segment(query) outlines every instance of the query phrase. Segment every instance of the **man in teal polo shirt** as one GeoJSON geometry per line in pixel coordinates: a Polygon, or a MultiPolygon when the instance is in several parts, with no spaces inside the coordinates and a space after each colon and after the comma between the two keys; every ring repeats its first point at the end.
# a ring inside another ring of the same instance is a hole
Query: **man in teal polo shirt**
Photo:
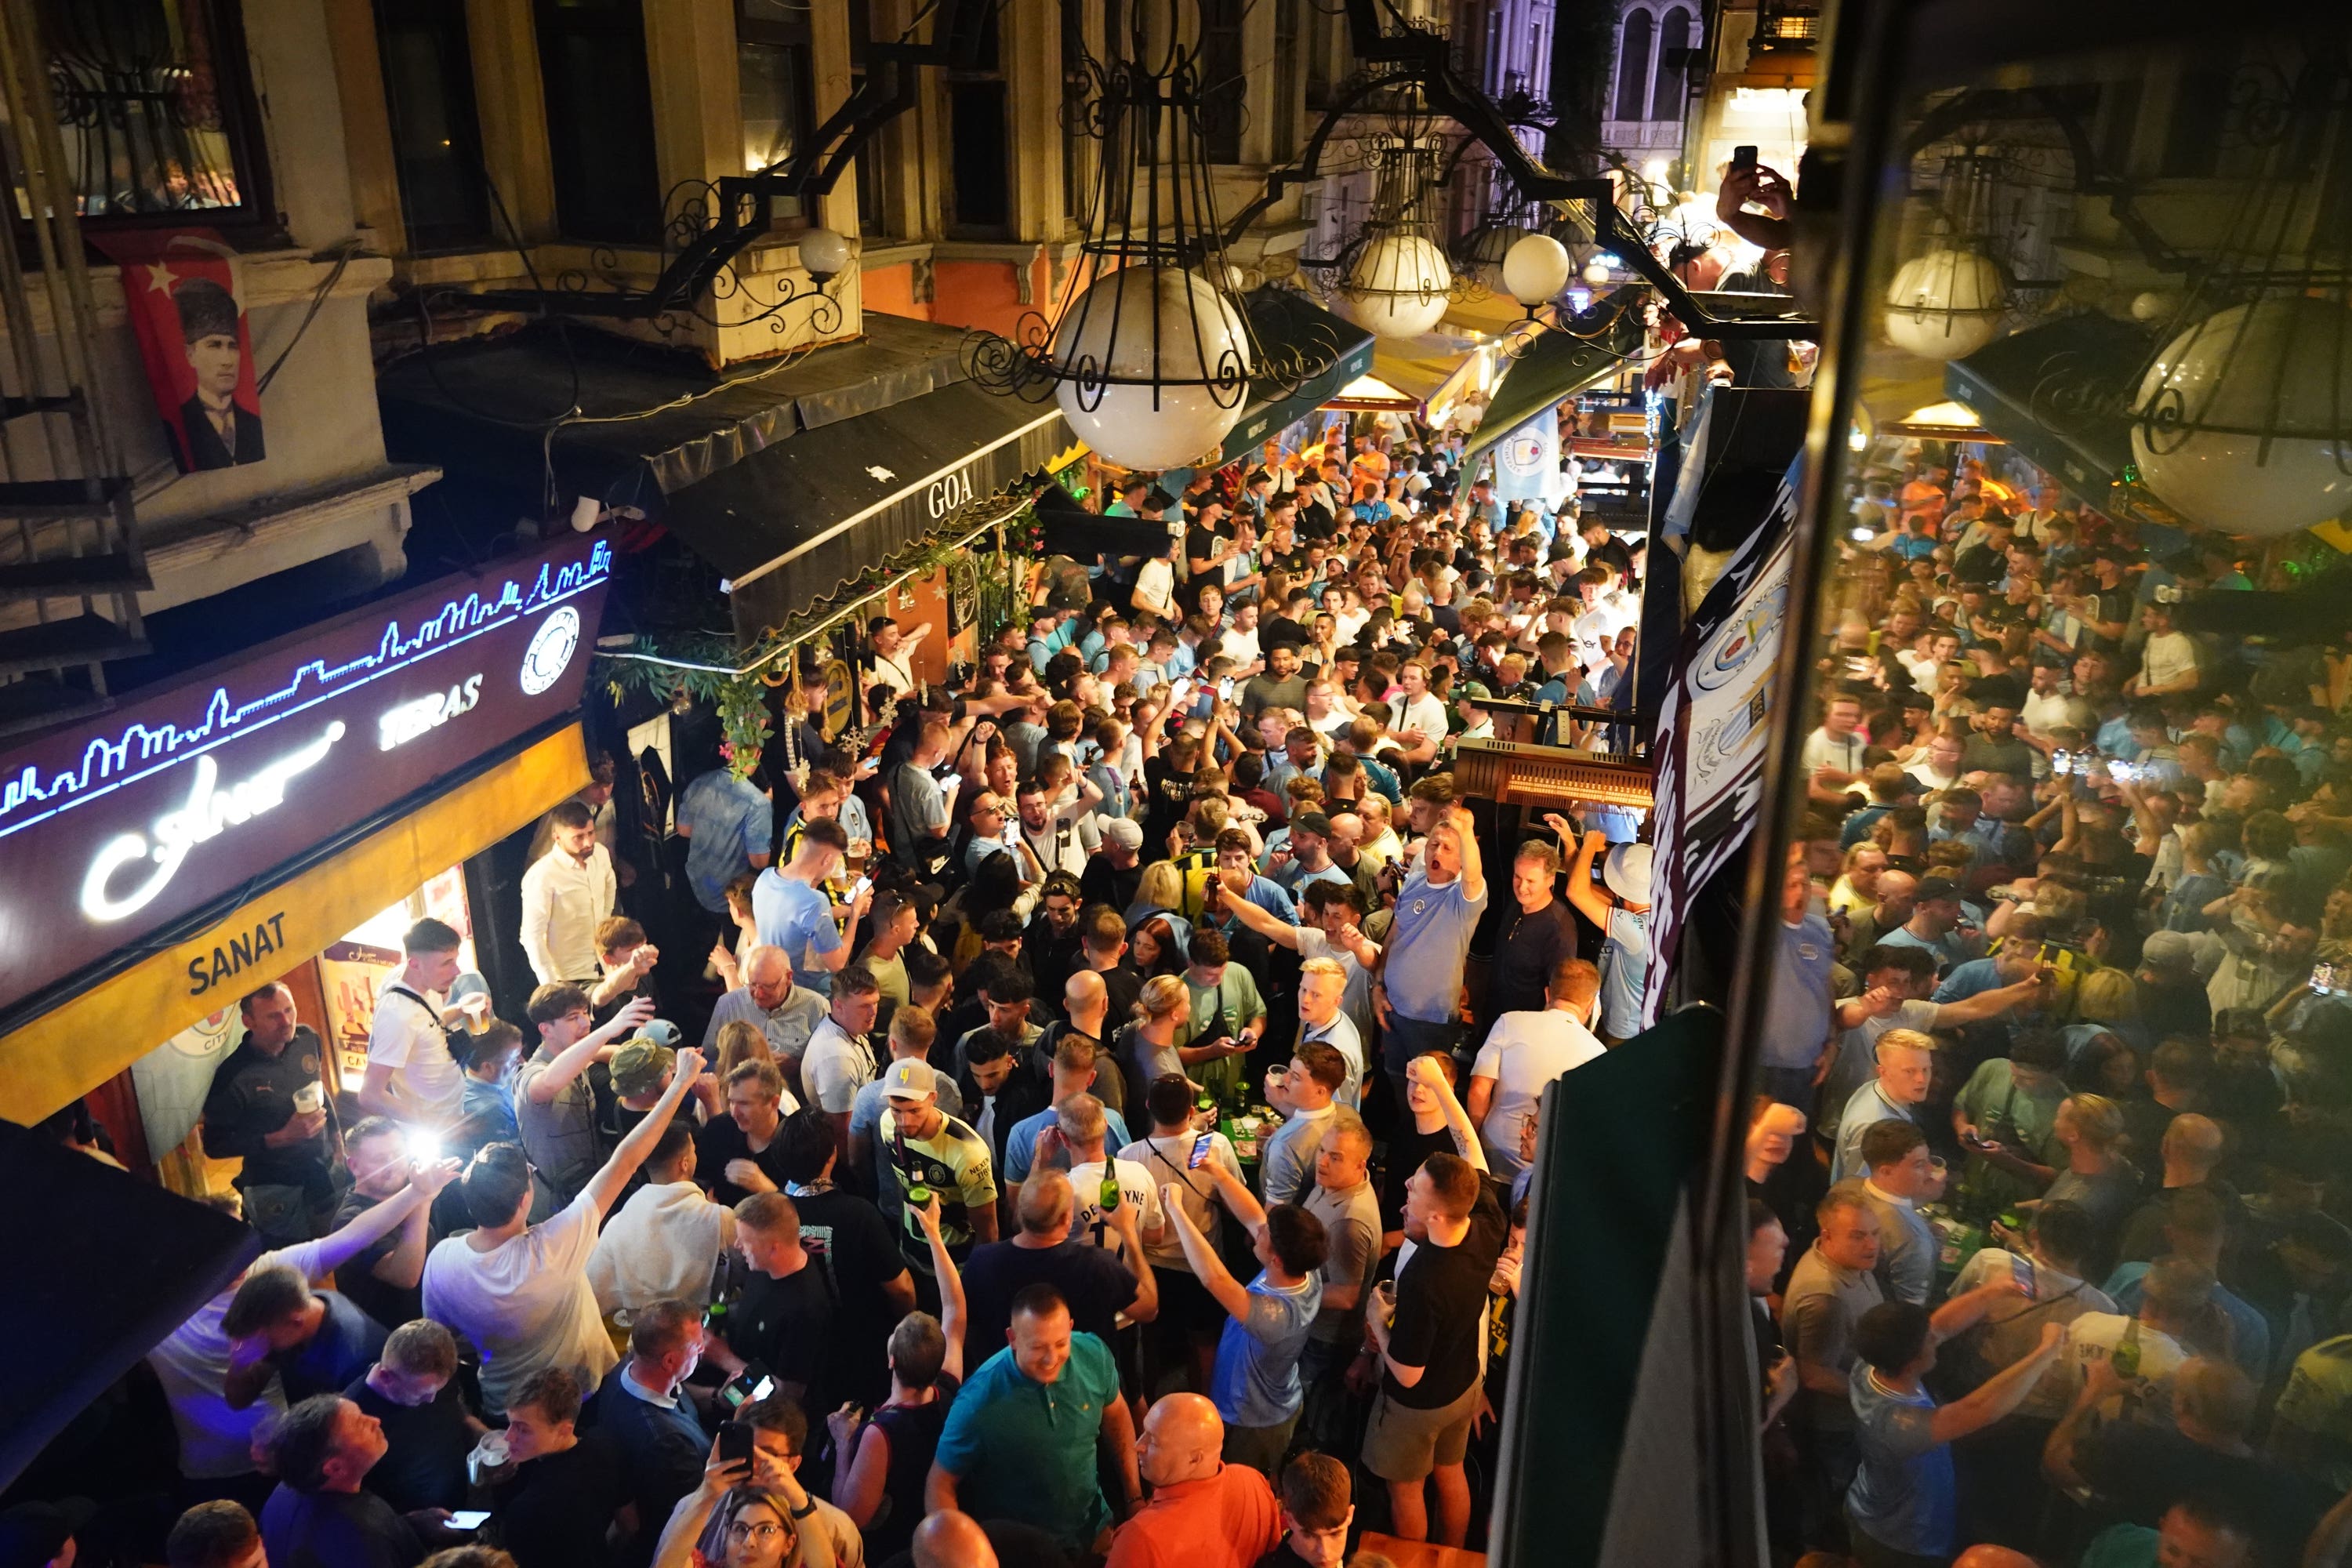
{"type": "Polygon", "coordinates": [[[1120,1396],[1117,1367],[1109,1348],[1094,1334],[1074,1332],[1067,1303],[1054,1287],[1041,1282],[1014,1296],[1006,1347],[972,1373],[949,1413],[926,1486],[926,1512],[958,1510],[980,1518],[1010,1518],[1045,1531],[1074,1553],[1100,1556],[1107,1552],[1112,1526],[1140,1502],[1141,1488],[1131,1415],[1120,1396]],[[1103,1497],[1097,1476],[1097,1450],[1106,1439],[1118,1458],[1125,1499],[1116,1514],[1103,1497]]]}

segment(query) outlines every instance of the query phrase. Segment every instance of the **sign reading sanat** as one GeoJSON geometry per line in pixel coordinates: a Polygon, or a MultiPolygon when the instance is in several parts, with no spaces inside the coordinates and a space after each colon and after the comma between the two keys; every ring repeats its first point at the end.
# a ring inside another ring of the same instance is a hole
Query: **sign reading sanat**
{"type": "Polygon", "coordinates": [[[612,569],[609,542],[573,536],[542,552],[431,584],[309,628],[155,689],[101,717],[46,733],[0,756],[0,1010],[144,942],[359,826],[577,707],[591,637],[612,569]]]}

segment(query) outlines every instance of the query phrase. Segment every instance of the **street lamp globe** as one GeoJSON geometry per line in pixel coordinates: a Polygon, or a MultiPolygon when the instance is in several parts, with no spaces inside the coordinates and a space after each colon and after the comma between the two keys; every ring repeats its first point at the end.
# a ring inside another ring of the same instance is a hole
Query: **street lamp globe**
{"type": "Polygon", "coordinates": [[[852,243],[835,231],[820,226],[805,230],[799,240],[799,256],[802,267],[813,276],[821,279],[837,276],[846,270],[853,257],[852,243]]]}
{"type": "Polygon", "coordinates": [[[2008,282],[1999,264],[1978,251],[1963,249],[1936,249],[1902,265],[1887,292],[1885,323],[1887,338],[1898,348],[1925,359],[1946,361],[1964,357],[1993,340],[2008,304],[2008,282]]]}
{"type": "Polygon", "coordinates": [[[1556,299],[1568,287],[1572,261],[1565,247],[1550,235],[1528,234],[1514,242],[1503,257],[1502,272],[1505,289],[1518,303],[1531,310],[1556,299]]]}
{"type": "Polygon", "coordinates": [[[1066,309],[1050,348],[1055,399],[1074,432],[1108,462],[1127,468],[1150,471],[1182,466],[1217,447],[1241,416],[1252,368],[1248,335],[1235,310],[1204,279],[1173,266],[1134,266],[1101,278],[1066,309]]]}
{"type": "Polygon", "coordinates": [[[2274,296],[2220,310],[2175,336],[2150,364],[2138,387],[2130,442],[2141,479],[2160,500],[2194,522],[2243,537],[2284,534],[2324,522],[2352,509],[2352,312],[2331,300],[2298,296],[2274,296]]]}
{"type": "Polygon", "coordinates": [[[1380,338],[1413,338],[1433,330],[1443,318],[1450,300],[1454,274],[1442,248],[1433,241],[1419,234],[1391,232],[1371,240],[1359,252],[1339,285],[1339,297],[1348,316],[1380,338]]]}

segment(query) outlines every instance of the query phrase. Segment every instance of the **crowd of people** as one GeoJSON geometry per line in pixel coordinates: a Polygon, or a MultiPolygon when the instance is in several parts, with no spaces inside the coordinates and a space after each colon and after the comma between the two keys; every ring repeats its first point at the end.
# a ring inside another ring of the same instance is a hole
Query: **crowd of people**
{"type": "Polygon", "coordinates": [[[1864,1564],[2325,1565],[2342,1562],[2352,1524],[2352,1237],[2335,1211],[2352,1106],[2352,741],[2341,648],[2249,645],[2183,625],[2191,605],[2253,587],[2264,566],[2235,540],[2114,518],[2072,503],[2032,471],[1937,444],[1876,447],[1831,594],[1801,763],[1809,798],[1789,868],[1748,1152],[1750,1258],[1775,1552],[1864,1564]]]}
{"type": "Polygon", "coordinates": [[[861,679],[887,728],[844,751],[815,728],[814,691],[786,687],[771,743],[684,781],[665,861],[615,845],[610,770],[549,816],[522,885],[520,944],[536,983],[518,1017],[501,1017],[452,926],[420,919],[376,1006],[364,1081],[324,1096],[319,1042],[282,984],[252,992],[205,1108],[205,1149],[242,1165],[221,1194],[269,1247],[36,1467],[33,1496],[100,1495],[98,1515],[47,1501],[0,1517],[27,1545],[6,1563],[169,1562],[176,1568],[586,1568],[1157,1563],[1337,1567],[1367,1527],[1456,1546],[1483,1537],[1544,1085],[1633,1034],[1647,957],[1648,855],[1627,812],[1549,816],[1495,869],[1451,773],[1459,739],[1533,731],[1491,700],[1606,704],[1629,669],[1641,553],[1570,500],[1505,503],[1460,472],[1458,437],[1337,426],[1324,444],[1185,479],[1122,485],[1107,510],[1176,522],[1165,557],[1049,563],[1028,613],[949,674],[935,628],[873,622],[861,679]],[[1465,957],[1492,905],[1492,984],[1465,1002],[1465,957]]]}

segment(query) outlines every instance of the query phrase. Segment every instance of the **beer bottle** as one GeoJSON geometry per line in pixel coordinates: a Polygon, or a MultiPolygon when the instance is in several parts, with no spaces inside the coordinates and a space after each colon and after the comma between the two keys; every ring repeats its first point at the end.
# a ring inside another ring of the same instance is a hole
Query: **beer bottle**
{"type": "Polygon", "coordinates": [[[911,1208],[919,1210],[928,1205],[933,1195],[928,1185],[919,1180],[906,1188],[906,1201],[911,1208]]]}
{"type": "Polygon", "coordinates": [[[2128,1380],[2138,1377],[2142,1361],[2139,1320],[2135,1316],[2127,1320],[2126,1327],[2117,1344],[2110,1353],[2110,1364],[2119,1377],[2128,1380]]]}
{"type": "Polygon", "coordinates": [[[1118,1207],[1121,1197],[1121,1191],[1114,1168],[1109,1161],[1106,1159],[1104,1172],[1098,1194],[1100,1208],[1107,1213],[1118,1207]]]}

